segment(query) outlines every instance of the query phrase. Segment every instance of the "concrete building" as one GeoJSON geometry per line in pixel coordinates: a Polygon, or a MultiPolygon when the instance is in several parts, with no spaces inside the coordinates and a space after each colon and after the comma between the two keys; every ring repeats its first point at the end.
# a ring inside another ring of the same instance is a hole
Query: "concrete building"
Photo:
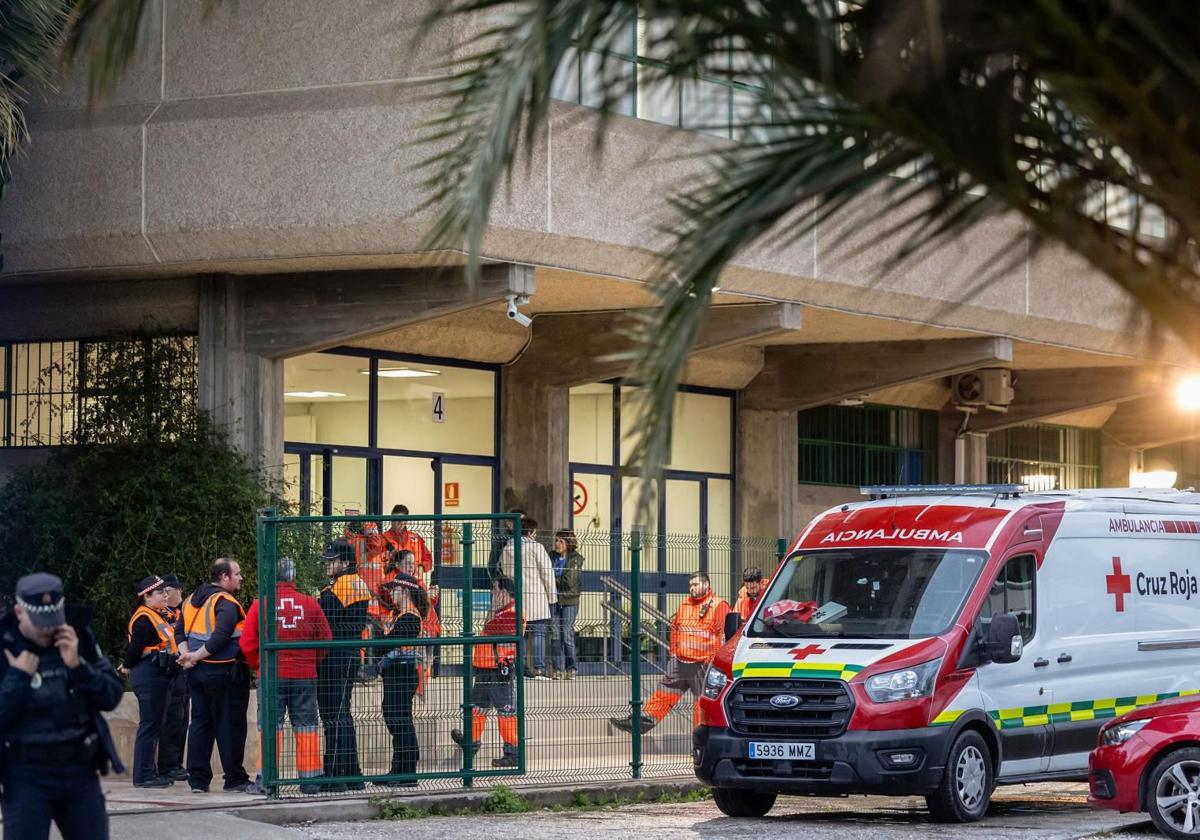
{"type": "MultiPolygon", "coordinates": [[[[563,76],[551,124],[502,196],[483,248],[488,264],[478,285],[464,282],[458,254],[431,253],[421,247],[429,215],[413,213],[423,197],[412,142],[432,111],[409,82],[429,76],[472,35],[462,25],[438,27],[417,45],[410,40],[420,4],[265,0],[243,5],[164,0],[151,4],[140,55],[111,97],[90,109],[79,77],[31,107],[31,143],[0,210],[5,272],[0,278],[1,471],[41,457],[21,423],[34,406],[54,397],[36,381],[37,360],[76,342],[139,326],[147,320],[197,337],[201,401],[240,446],[288,476],[296,504],[314,512],[377,511],[403,500],[414,513],[499,510],[518,503],[546,525],[616,530],[630,525],[629,478],[621,476],[632,418],[621,366],[604,359],[627,346],[619,330],[627,313],[649,304],[655,229],[667,191],[700,172],[683,154],[720,146],[721,138],[686,129],[707,108],[736,105],[737,90],[712,80],[663,104],[644,90],[609,127],[602,161],[593,156],[596,128],[586,117],[588,61],[563,76]],[[505,317],[508,295],[528,296],[529,329],[505,317]]],[[[655,527],[677,533],[774,537],[794,534],[819,508],[856,497],[858,483],[1009,479],[1069,486],[1124,485],[1157,449],[1196,437],[1200,427],[1166,397],[1174,371],[1166,348],[1132,327],[1130,301],[1073,255],[1052,247],[1018,260],[983,288],[979,279],[1031,243],[1021,221],[993,223],[931,258],[888,269],[895,242],[872,242],[873,226],[817,230],[784,248],[763,247],[741,256],[726,274],[679,393],[674,448],[655,527]],[[1014,395],[1006,410],[963,414],[951,399],[952,376],[989,369],[1010,371],[1014,395]]]]}

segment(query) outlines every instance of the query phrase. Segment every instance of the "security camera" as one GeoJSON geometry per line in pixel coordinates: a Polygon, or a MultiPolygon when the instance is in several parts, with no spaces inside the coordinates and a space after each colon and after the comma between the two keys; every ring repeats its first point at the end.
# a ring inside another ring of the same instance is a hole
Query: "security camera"
{"type": "Polygon", "coordinates": [[[515,295],[510,295],[506,297],[507,303],[506,313],[508,318],[526,328],[530,327],[533,319],[518,310],[518,304],[523,303],[528,303],[528,297],[519,297],[515,295]]]}

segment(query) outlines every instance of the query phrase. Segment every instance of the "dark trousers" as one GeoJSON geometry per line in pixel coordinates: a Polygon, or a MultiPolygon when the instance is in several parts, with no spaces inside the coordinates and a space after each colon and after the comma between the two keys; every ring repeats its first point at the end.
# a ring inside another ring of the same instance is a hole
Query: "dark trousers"
{"type": "Polygon", "coordinates": [[[189,699],[187,677],[187,672],[180,670],[172,677],[163,724],[159,739],[158,768],[160,774],[165,774],[183,766],[183,753],[189,718],[189,699]]]}
{"type": "Polygon", "coordinates": [[[324,775],[329,776],[361,776],[355,727],[351,712],[351,700],[355,674],[358,667],[358,659],[354,652],[332,651],[318,667],[318,705],[325,736],[323,759],[324,775]]]}
{"type": "Polygon", "coordinates": [[[222,767],[226,790],[244,784],[250,780],[243,766],[246,732],[246,715],[249,692],[248,681],[243,674],[244,666],[236,664],[206,664],[202,662],[191,669],[188,678],[192,711],[187,748],[187,769],[191,788],[207,789],[212,780],[211,755],[215,740],[222,767]]]}
{"type": "Polygon", "coordinates": [[[105,803],[95,766],[75,763],[23,764],[6,765],[2,774],[3,794],[0,805],[3,815],[3,835],[6,840],[48,840],[52,820],[65,840],[109,840],[109,831],[105,803]]]}
{"type": "Polygon", "coordinates": [[[131,771],[134,784],[152,781],[158,776],[157,763],[161,728],[164,721],[171,685],[171,677],[168,672],[148,659],[143,659],[132,667],[129,678],[139,705],[139,723],[136,735],[131,771]]]}
{"type": "Polygon", "coordinates": [[[414,774],[419,760],[419,749],[413,717],[412,705],[418,682],[416,660],[388,664],[383,671],[383,689],[382,714],[392,740],[392,754],[390,774],[414,774]]]}

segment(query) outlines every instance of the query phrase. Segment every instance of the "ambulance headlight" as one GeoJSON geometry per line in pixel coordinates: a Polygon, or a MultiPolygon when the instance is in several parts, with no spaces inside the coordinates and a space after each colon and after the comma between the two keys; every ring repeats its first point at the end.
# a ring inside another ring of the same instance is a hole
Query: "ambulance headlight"
{"type": "Polygon", "coordinates": [[[865,689],[871,700],[878,703],[892,702],[929,696],[933,693],[934,681],[942,660],[939,658],[913,667],[874,675],[866,680],[865,689]]]}
{"type": "Polygon", "coordinates": [[[1125,743],[1150,722],[1152,718],[1146,718],[1115,724],[1105,728],[1101,733],[1101,743],[1105,745],[1117,745],[1125,743]]]}
{"type": "Polygon", "coordinates": [[[710,666],[706,674],[703,693],[706,698],[711,699],[717,699],[723,689],[728,681],[728,677],[716,667],[710,666]]]}

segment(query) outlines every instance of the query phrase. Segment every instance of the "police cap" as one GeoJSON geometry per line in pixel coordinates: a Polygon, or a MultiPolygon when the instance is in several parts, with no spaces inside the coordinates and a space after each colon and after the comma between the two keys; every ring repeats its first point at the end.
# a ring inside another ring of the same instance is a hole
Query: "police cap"
{"type": "Polygon", "coordinates": [[[16,587],[16,603],[26,611],[33,625],[40,627],[56,627],[66,623],[64,589],[61,579],[54,575],[46,573],[37,573],[20,577],[16,587]]]}
{"type": "Polygon", "coordinates": [[[326,561],[330,561],[339,560],[353,566],[357,558],[353,547],[346,539],[336,539],[329,544],[323,554],[322,559],[326,561]]]}

